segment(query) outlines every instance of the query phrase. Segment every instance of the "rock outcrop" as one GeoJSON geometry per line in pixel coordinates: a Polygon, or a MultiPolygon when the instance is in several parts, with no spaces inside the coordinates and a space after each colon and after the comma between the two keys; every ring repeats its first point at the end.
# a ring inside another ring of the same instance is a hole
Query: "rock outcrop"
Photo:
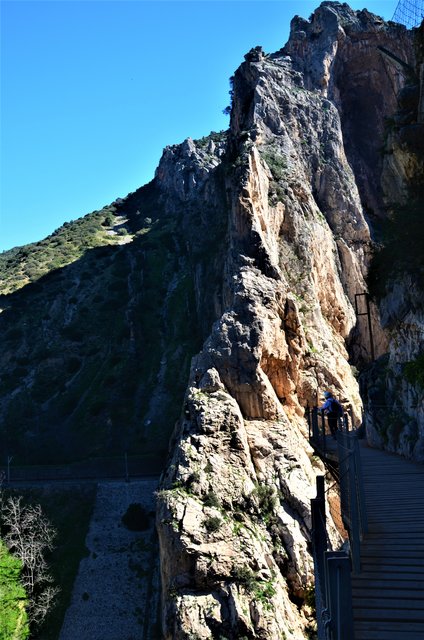
{"type": "MultiPolygon", "coordinates": [[[[369,360],[369,337],[355,316],[355,294],[365,292],[372,245],[369,220],[381,214],[382,194],[378,186],[383,166],[377,155],[385,117],[396,104],[392,86],[401,86],[401,79],[384,65],[375,47],[381,43],[409,59],[412,51],[410,35],[402,26],[387,23],[367,12],[354,12],[346,5],[324,2],[308,22],[295,17],[289,43],[279,52],[267,56],[259,46],[251,51],[233,78],[233,102],[227,150],[222,159],[229,220],[225,246],[222,309],[200,354],[193,359],[183,416],[177,423],[158,501],[158,523],[162,562],[164,635],[168,639],[224,637],[229,638],[304,638],[310,628],[306,596],[312,582],[309,499],[314,495],[314,478],[320,467],[308,445],[304,415],[306,406],[316,404],[325,388],[330,388],[350,407],[354,424],[360,423],[361,401],[351,365],[369,360]]],[[[177,188],[172,166],[164,184],[167,199],[172,203],[177,188]]],[[[385,352],[388,340],[375,321],[376,354],[385,352]]],[[[188,175],[182,191],[187,194],[195,183],[188,175]]],[[[335,545],[339,539],[335,528],[329,529],[335,545]]]]}
{"type": "Polygon", "coordinates": [[[397,108],[397,94],[404,81],[404,74],[396,67],[387,62],[377,47],[384,47],[408,64],[413,60],[413,47],[411,35],[403,25],[384,21],[366,10],[353,12],[348,5],[332,2],[323,2],[319,10],[314,13],[309,21],[298,18],[293,21],[291,37],[286,49],[297,65],[304,72],[306,88],[318,90],[331,99],[337,107],[341,118],[345,151],[355,175],[366,217],[373,224],[378,217],[384,216],[383,194],[381,182],[382,162],[381,148],[385,132],[385,118],[390,117],[397,108]]]}
{"type": "MultiPolygon", "coordinates": [[[[59,230],[48,240],[1,255],[0,266],[9,278],[2,286],[0,332],[2,336],[0,394],[0,446],[24,462],[62,462],[134,451],[147,457],[161,453],[174,428],[158,498],[157,520],[161,557],[164,640],[204,638],[300,640],[314,633],[309,595],[312,584],[310,499],[315,495],[315,476],[325,471],[307,442],[306,407],[320,403],[323,391],[330,388],[349,410],[354,426],[361,422],[362,404],[355,372],[371,359],[368,328],[355,309],[356,294],[365,293],[374,244],[390,198],[405,204],[410,181],[423,179],[414,126],[422,126],[422,96],[376,49],[380,45],[414,67],[412,34],[403,27],[337,2],[323,2],[308,20],[294,18],[288,44],[276,53],[266,55],[260,47],[251,50],[234,76],[230,130],[166,148],[153,182],[109,206],[59,230]],[[403,110],[392,132],[387,130],[401,90],[403,110]]],[[[363,389],[370,402],[388,404],[387,393],[400,388],[402,410],[410,420],[393,448],[422,457],[424,426],[421,387],[398,381],[406,363],[419,368],[424,323],[419,283],[409,274],[398,274],[390,282],[379,307],[372,305],[376,362],[363,389]]],[[[386,446],[375,414],[368,413],[369,433],[375,443],[386,446]]],[[[335,548],[342,540],[331,519],[328,533],[335,548]]]]}
{"type": "Polygon", "coordinates": [[[368,439],[372,444],[420,461],[424,461],[424,311],[423,296],[424,286],[423,271],[424,239],[422,217],[424,206],[424,121],[422,117],[424,22],[415,34],[416,62],[407,74],[407,83],[399,93],[398,106],[392,113],[385,143],[382,180],[389,218],[383,230],[383,247],[377,255],[374,271],[376,294],[379,300],[382,326],[389,332],[390,338],[387,354],[362,375],[363,396],[366,403],[365,413],[368,439]]]}

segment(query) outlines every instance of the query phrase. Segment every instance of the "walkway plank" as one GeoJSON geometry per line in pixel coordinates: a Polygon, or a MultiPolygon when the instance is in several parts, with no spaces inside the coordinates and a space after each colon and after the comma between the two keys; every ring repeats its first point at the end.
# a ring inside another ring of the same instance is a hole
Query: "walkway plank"
{"type": "Polygon", "coordinates": [[[361,545],[361,557],[362,569],[360,574],[352,575],[352,595],[355,626],[355,640],[424,640],[424,466],[383,451],[369,448],[365,443],[361,443],[361,460],[364,482],[364,488],[369,527],[369,531],[361,545]]]}

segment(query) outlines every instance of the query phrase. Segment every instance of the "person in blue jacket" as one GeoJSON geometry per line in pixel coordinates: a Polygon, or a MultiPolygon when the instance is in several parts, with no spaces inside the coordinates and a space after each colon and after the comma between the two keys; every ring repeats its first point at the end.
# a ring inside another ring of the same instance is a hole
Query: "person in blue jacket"
{"type": "Polygon", "coordinates": [[[332,436],[335,438],[338,427],[338,418],[343,415],[343,408],[341,404],[336,399],[331,392],[327,391],[324,394],[325,401],[323,405],[319,409],[320,412],[323,412],[327,415],[328,423],[332,436]]]}

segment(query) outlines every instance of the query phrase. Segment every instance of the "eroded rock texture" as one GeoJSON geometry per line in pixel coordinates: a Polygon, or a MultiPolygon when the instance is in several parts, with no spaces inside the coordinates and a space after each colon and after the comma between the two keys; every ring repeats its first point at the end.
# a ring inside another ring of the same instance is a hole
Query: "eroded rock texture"
{"type": "Polygon", "coordinates": [[[423,272],[424,240],[422,218],[424,207],[424,128],[423,108],[424,22],[415,34],[416,61],[407,75],[407,83],[398,94],[398,104],[391,117],[384,148],[382,182],[384,189],[390,224],[385,240],[394,251],[383,250],[376,272],[382,324],[390,336],[387,354],[362,375],[363,393],[366,404],[366,421],[368,438],[372,444],[420,461],[424,461],[424,285],[423,272]]]}
{"type": "MultiPolygon", "coordinates": [[[[404,27],[386,23],[366,11],[354,12],[346,5],[324,2],[309,21],[294,18],[289,44],[276,54],[265,55],[260,47],[251,51],[235,74],[231,128],[225,154],[221,156],[229,228],[222,250],[224,257],[222,293],[215,307],[217,318],[201,352],[193,359],[183,416],[177,423],[159,496],[158,519],[162,562],[164,638],[305,638],[310,624],[305,598],[313,579],[310,552],[310,499],[314,494],[315,474],[321,469],[308,446],[305,407],[319,402],[321,393],[329,388],[351,408],[354,424],[360,422],[361,402],[351,364],[369,360],[369,337],[354,313],[354,295],[365,291],[371,244],[369,219],[380,214],[382,199],[379,186],[382,163],[377,154],[385,117],[395,108],[394,86],[401,87],[402,78],[382,61],[375,45],[383,44],[408,60],[412,54],[410,36],[404,27]]],[[[168,150],[157,173],[168,200],[187,198],[187,207],[211,212],[214,193],[195,143],[189,141],[177,149],[181,164],[167,163],[168,150]]],[[[375,321],[376,354],[386,351],[387,339],[375,321]]],[[[329,528],[334,544],[338,542],[337,530],[329,528]]]]}

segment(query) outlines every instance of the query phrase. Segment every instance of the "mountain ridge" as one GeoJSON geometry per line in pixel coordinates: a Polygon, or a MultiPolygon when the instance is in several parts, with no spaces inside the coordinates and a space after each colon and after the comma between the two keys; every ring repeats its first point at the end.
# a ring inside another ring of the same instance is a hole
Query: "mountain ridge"
{"type": "MultiPolygon", "coordinates": [[[[385,117],[393,116],[404,79],[382,59],[376,47],[381,43],[414,65],[412,33],[365,11],[353,11],[345,4],[325,2],[308,19],[294,18],[288,44],[275,54],[265,54],[259,46],[250,51],[234,76],[230,131],[166,148],[152,182],[94,215],[94,239],[99,232],[106,245],[93,248],[75,262],[1,298],[0,330],[3,337],[0,387],[1,447],[23,461],[51,462],[65,451],[66,459],[129,451],[160,451],[165,463],[158,500],[157,523],[161,553],[163,630],[165,639],[208,638],[303,638],[314,633],[308,595],[313,581],[310,504],[316,474],[325,471],[307,442],[306,409],[318,403],[325,388],[336,394],[349,412],[353,427],[362,423],[362,403],[356,369],[365,370],[372,356],[368,327],[356,316],[356,293],[367,293],[367,277],[375,246],[375,229],[387,213],[384,199],[388,158],[378,152],[385,137],[385,117]],[[105,221],[121,224],[126,244],[109,246],[111,226],[105,221]]],[[[371,303],[375,353],[387,374],[387,350],[393,362],[399,355],[375,304],[371,303]]],[[[400,193],[411,176],[401,172],[406,152],[398,129],[389,140],[398,168],[393,192],[400,193]]],[[[335,548],[341,543],[336,490],[328,491],[329,535],[335,548]]],[[[382,390],[371,385],[365,393],[378,398],[382,390]]],[[[379,424],[366,424],[371,437],[379,432],[379,424]]]]}

